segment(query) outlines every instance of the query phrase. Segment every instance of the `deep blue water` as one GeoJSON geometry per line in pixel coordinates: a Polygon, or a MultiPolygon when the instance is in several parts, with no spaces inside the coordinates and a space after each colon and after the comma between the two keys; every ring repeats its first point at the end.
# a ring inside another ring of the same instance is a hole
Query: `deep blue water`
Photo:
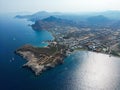
{"type": "Polygon", "coordinates": [[[76,52],[71,55],[65,59],[65,63],[62,65],[60,65],[53,69],[49,70],[45,72],[41,75],[36,77],[30,70],[21,67],[26,61],[19,56],[14,54],[14,51],[18,48],[25,44],[31,44],[37,46],[42,46],[46,45],[40,43],[45,40],[49,40],[53,39],[52,35],[48,32],[44,30],[40,32],[36,32],[30,27],[27,25],[32,23],[25,20],[16,19],[11,16],[0,16],[0,90],[120,90],[120,58],[114,57],[109,57],[108,55],[96,53],[91,52],[83,51],[76,52]],[[14,56],[15,60],[11,60],[14,56]]]}

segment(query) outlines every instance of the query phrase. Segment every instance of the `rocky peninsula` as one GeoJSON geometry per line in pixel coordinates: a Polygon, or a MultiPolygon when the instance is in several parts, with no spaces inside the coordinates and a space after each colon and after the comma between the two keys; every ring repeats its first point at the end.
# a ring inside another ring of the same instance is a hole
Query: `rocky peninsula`
{"type": "Polygon", "coordinates": [[[31,70],[35,72],[35,75],[39,75],[40,74],[44,71],[51,68],[54,68],[56,65],[61,64],[64,62],[63,60],[66,54],[66,50],[65,52],[66,47],[64,46],[58,45],[53,43],[55,43],[54,41],[52,44],[46,47],[41,47],[43,48],[37,47],[35,47],[31,45],[25,45],[17,50],[16,49],[16,53],[20,55],[27,60],[27,63],[23,65],[23,67],[27,67],[31,69],[31,70]]]}

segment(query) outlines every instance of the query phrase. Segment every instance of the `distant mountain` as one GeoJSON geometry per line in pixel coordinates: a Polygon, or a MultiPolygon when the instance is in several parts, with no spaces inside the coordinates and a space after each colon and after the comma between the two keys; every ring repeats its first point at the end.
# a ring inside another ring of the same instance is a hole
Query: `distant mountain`
{"type": "Polygon", "coordinates": [[[74,21],[65,19],[60,18],[53,16],[49,16],[51,17],[48,17],[44,19],[43,19],[39,21],[47,22],[52,23],[50,22],[55,23],[62,24],[65,25],[63,24],[67,25],[66,24],[73,26],[71,25],[74,25],[74,21]]]}
{"type": "Polygon", "coordinates": [[[58,16],[58,17],[70,20],[73,20],[78,22],[79,21],[84,21],[90,17],[99,16],[103,16],[109,19],[114,20],[120,20],[120,11],[116,11],[114,10],[112,11],[111,9],[110,11],[98,12],[88,12],[76,13],[72,13],[64,14],[60,16],[58,16]]]}
{"type": "Polygon", "coordinates": [[[65,25],[79,27],[77,28],[82,27],[91,27],[95,28],[98,27],[96,28],[100,27],[98,28],[106,27],[110,27],[119,28],[120,26],[120,11],[113,11],[99,12],[87,13],[79,14],[67,13],[51,12],[41,11],[34,14],[30,15],[17,15],[16,18],[25,19],[36,22],[45,23],[46,21],[49,26],[51,24],[55,25],[59,25],[58,24],[63,26],[65,25]],[[49,21],[50,24],[48,24],[49,21]]]}
{"type": "MultiPolygon", "coordinates": [[[[90,27],[108,27],[113,29],[117,29],[120,28],[120,19],[119,18],[118,19],[108,18],[109,17],[103,16],[104,15],[92,16],[92,17],[87,18],[87,20],[86,20],[87,22],[85,22],[88,26],[90,26],[90,27]]],[[[108,13],[106,14],[107,15],[108,13]]],[[[114,16],[115,14],[113,15],[114,16]]],[[[118,12],[120,14],[120,13],[118,12]]],[[[110,12],[109,12],[110,13],[110,12]]],[[[111,13],[112,14],[112,13],[111,13]]],[[[112,15],[111,16],[112,16],[112,15]]],[[[109,16],[110,17],[110,16],[109,16]]],[[[117,18],[117,17],[116,18],[117,18]]]]}
{"type": "Polygon", "coordinates": [[[40,20],[36,21],[35,24],[32,25],[33,29],[35,30],[42,29],[46,29],[54,27],[65,27],[63,26],[67,27],[65,26],[72,27],[81,27],[73,21],[64,19],[58,18],[54,16],[50,16],[50,17],[40,20]]]}
{"type": "MultiPolygon", "coordinates": [[[[60,18],[69,20],[73,20],[77,22],[82,21],[84,21],[90,17],[98,16],[95,18],[102,18],[100,19],[104,18],[103,19],[107,18],[115,20],[120,20],[120,11],[111,11],[99,12],[95,12],[81,13],[67,13],[53,12],[39,11],[41,12],[34,13],[36,14],[28,15],[17,15],[16,18],[27,19],[31,21],[35,21],[43,19],[48,17],[53,16],[60,18]]],[[[97,21],[99,21],[98,19],[97,21]]]]}
{"type": "Polygon", "coordinates": [[[73,28],[78,28],[80,30],[82,28],[91,28],[93,31],[96,27],[98,29],[107,28],[116,29],[120,29],[120,20],[112,20],[108,18],[103,16],[104,15],[99,15],[97,16],[93,16],[86,19],[86,21],[74,22],[76,21],[64,19],[53,16],[48,17],[41,20],[36,21],[35,24],[32,25],[32,28],[35,30],[46,30],[51,29],[60,28],[59,30],[61,29],[62,31],[62,28],[67,28],[63,30],[70,30],[70,28],[75,27],[73,28]]]}
{"type": "Polygon", "coordinates": [[[53,14],[43,11],[39,12],[38,12],[32,15],[31,15],[30,19],[31,21],[35,21],[43,19],[48,17],[52,15],[53,14]]]}
{"type": "Polygon", "coordinates": [[[94,16],[87,18],[87,21],[91,23],[104,23],[105,21],[105,23],[110,21],[108,18],[102,15],[97,15],[99,16],[94,16]]]}
{"type": "Polygon", "coordinates": [[[95,16],[102,15],[108,18],[116,20],[120,20],[120,11],[112,10],[109,11],[99,12],[88,13],[87,15],[91,16],[95,16]]]}
{"type": "Polygon", "coordinates": [[[111,19],[120,20],[120,11],[112,10],[110,11],[102,12],[102,16],[103,14],[106,18],[107,17],[111,19]]]}
{"type": "Polygon", "coordinates": [[[93,16],[86,19],[86,23],[90,26],[92,26],[97,27],[95,26],[100,27],[104,27],[109,25],[114,21],[112,20],[111,20],[108,18],[102,15],[97,15],[99,16],[93,16]]]}
{"type": "Polygon", "coordinates": [[[43,21],[52,22],[58,22],[56,21],[60,22],[62,19],[54,17],[55,16],[50,16],[50,17],[43,19],[43,21]]]}
{"type": "Polygon", "coordinates": [[[17,15],[16,18],[25,19],[32,21],[35,21],[43,19],[48,17],[53,16],[61,15],[62,14],[58,12],[54,12],[50,13],[45,11],[41,11],[34,14],[30,15],[17,15]]]}

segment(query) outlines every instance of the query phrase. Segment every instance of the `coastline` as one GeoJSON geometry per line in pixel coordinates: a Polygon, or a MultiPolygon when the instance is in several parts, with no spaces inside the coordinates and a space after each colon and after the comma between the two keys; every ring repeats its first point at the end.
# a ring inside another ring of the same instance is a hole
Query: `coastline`
{"type": "Polygon", "coordinates": [[[44,47],[40,48],[41,47],[35,47],[31,45],[24,45],[24,46],[16,50],[15,53],[19,55],[28,61],[27,62],[27,63],[24,64],[23,67],[26,67],[31,69],[35,74],[36,75],[38,75],[43,74],[41,73],[49,69],[56,67],[58,65],[62,64],[64,61],[65,56],[66,58],[66,53],[65,49],[62,48],[65,46],[61,46],[59,45],[56,49],[56,47],[49,45],[48,47],[44,47]]]}
{"type": "MultiPolygon", "coordinates": [[[[32,69],[35,73],[37,75],[41,74],[44,71],[50,68],[54,68],[56,66],[61,63],[63,63],[64,57],[70,54],[75,50],[79,49],[79,48],[83,50],[99,53],[106,54],[106,55],[120,57],[120,55],[116,52],[118,51],[112,51],[112,49],[108,46],[101,45],[105,43],[98,45],[100,47],[97,47],[97,44],[93,42],[91,42],[92,40],[88,38],[94,37],[95,39],[94,35],[86,35],[87,37],[82,38],[78,37],[80,36],[76,37],[77,33],[79,34],[79,30],[82,28],[78,28],[75,24],[75,26],[70,26],[71,24],[64,22],[65,26],[63,26],[62,21],[61,19],[59,23],[56,21],[60,19],[58,19],[53,17],[50,17],[44,20],[39,20],[32,25],[31,26],[33,29],[34,30],[39,32],[41,30],[46,30],[51,33],[54,38],[54,40],[47,41],[49,42],[48,46],[44,47],[36,47],[28,45],[26,45],[22,47],[16,51],[17,53],[18,54],[25,58],[28,62],[22,66],[27,67],[28,67],[32,69]],[[48,20],[52,18],[54,20],[50,21],[48,20]],[[76,34],[72,36],[73,33],[75,33],[76,34]],[[73,31],[72,32],[70,31],[69,30],[69,29],[73,31]],[[43,57],[42,58],[42,59],[39,58],[43,57]],[[105,51],[104,49],[105,47],[105,51]],[[86,40],[87,39],[89,40],[86,40]],[[52,51],[54,52],[51,52],[52,51]]],[[[97,39],[96,40],[97,42],[97,39]]],[[[99,43],[99,40],[98,41],[99,43]]]]}
{"type": "Polygon", "coordinates": [[[85,51],[97,53],[108,55],[110,57],[115,57],[120,58],[120,55],[116,55],[107,53],[102,52],[98,52],[85,49],[77,49],[79,50],[75,49],[75,51],[85,51]]]}

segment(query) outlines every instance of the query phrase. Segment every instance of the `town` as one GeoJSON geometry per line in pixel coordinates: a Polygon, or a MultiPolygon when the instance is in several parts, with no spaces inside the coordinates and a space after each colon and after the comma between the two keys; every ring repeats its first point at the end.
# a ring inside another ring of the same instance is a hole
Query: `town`
{"type": "Polygon", "coordinates": [[[58,44],[65,45],[70,48],[68,49],[75,50],[87,50],[91,51],[104,53],[116,56],[120,56],[120,29],[118,28],[113,28],[109,27],[109,25],[105,27],[101,27],[97,26],[95,28],[93,27],[78,27],[78,25],[75,25],[71,26],[71,23],[63,20],[64,19],[60,20],[60,18],[58,23],[58,19],[54,17],[50,17],[48,18],[49,22],[48,23],[47,19],[42,21],[41,20],[36,23],[32,26],[33,28],[34,29],[39,30],[44,29],[42,30],[47,30],[52,33],[55,38],[55,42],[56,40],[58,44]]]}

